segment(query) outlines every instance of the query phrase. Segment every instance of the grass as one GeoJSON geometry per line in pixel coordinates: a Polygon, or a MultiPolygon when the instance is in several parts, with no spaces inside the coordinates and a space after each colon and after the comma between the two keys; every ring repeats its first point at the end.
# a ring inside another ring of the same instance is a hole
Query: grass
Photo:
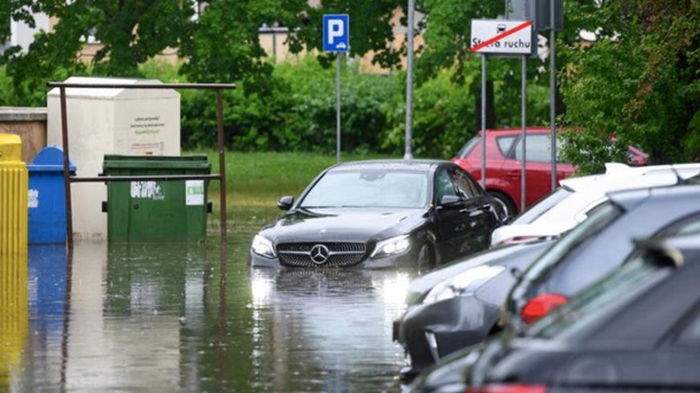
{"type": "MultiPolygon", "coordinates": [[[[232,220],[234,232],[250,236],[264,225],[273,221],[281,213],[276,207],[277,200],[282,196],[291,195],[297,198],[307,185],[324,169],[336,163],[335,154],[263,152],[226,152],[226,160],[228,217],[232,220]]],[[[218,199],[219,187],[218,182],[211,182],[208,191],[210,200],[214,205],[214,213],[210,218],[210,233],[218,231],[218,199]]],[[[342,161],[354,161],[367,159],[390,158],[374,154],[347,154],[342,156],[342,161]]],[[[218,154],[210,150],[185,152],[185,154],[207,154],[211,163],[213,172],[218,172],[218,154]]]]}

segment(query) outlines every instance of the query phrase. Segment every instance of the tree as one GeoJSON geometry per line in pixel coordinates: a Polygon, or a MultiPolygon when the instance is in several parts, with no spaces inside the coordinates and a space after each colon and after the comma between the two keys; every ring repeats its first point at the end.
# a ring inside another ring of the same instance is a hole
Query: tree
{"type": "Polygon", "coordinates": [[[191,79],[197,81],[217,81],[221,82],[242,81],[257,81],[263,84],[265,79],[271,75],[272,67],[265,59],[266,54],[259,41],[259,28],[264,24],[270,25],[281,24],[293,30],[300,25],[302,16],[310,9],[306,0],[216,0],[206,7],[196,26],[190,30],[180,49],[180,54],[188,60],[181,70],[191,79]]]}
{"type": "Polygon", "coordinates": [[[562,73],[563,91],[568,110],[564,120],[569,124],[582,128],[584,132],[574,132],[569,135],[569,144],[565,152],[576,162],[588,165],[589,171],[600,169],[604,161],[615,157],[629,144],[638,145],[650,154],[653,162],[675,162],[700,158],[700,61],[700,3],[696,0],[620,0],[616,2],[603,2],[595,14],[603,29],[590,46],[570,45],[565,48],[568,63],[562,73]],[[614,136],[617,141],[617,149],[599,149],[614,136]],[[581,156],[580,151],[598,151],[602,154],[581,156]]]}
{"type": "MultiPolygon", "coordinates": [[[[285,27],[289,29],[288,43],[291,53],[321,51],[322,15],[328,13],[348,13],[351,19],[350,32],[352,39],[350,54],[361,56],[374,51],[374,61],[386,67],[396,66],[400,59],[399,51],[390,45],[394,38],[391,21],[404,2],[396,0],[325,0],[317,7],[312,7],[307,0],[215,0],[207,7],[198,24],[191,32],[191,39],[185,40],[180,55],[189,59],[182,71],[193,80],[245,81],[250,89],[261,89],[272,73],[272,67],[266,59],[266,54],[259,43],[258,30],[261,25],[285,27]]],[[[329,66],[335,55],[319,52],[319,59],[325,66],[329,66]]]]}
{"type": "Polygon", "coordinates": [[[19,47],[12,47],[5,51],[0,61],[13,81],[16,103],[35,104],[45,95],[45,83],[48,79],[86,71],[86,66],[76,56],[88,37],[93,36],[102,46],[95,55],[91,63],[92,71],[101,75],[130,76],[138,74],[137,66],[167,48],[179,46],[182,32],[188,30],[193,12],[191,0],[76,0],[69,2],[62,0],[11,0],[9,12],[12,18],[33,25],[32,13],[42,12],[59,20],[53,32],[40,32],[25,54],[19,47]]]}

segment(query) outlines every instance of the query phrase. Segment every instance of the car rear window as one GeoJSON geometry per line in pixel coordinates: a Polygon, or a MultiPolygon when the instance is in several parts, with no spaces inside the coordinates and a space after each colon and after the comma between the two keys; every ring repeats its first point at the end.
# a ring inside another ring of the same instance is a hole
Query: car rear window
{"type": "Polygon", "coordinates": [[[700,346],[700,307],[696,307],[694,314],[688,321],[687,325],[683,328],[681,332],[677,337],[675,341],[678,344],[685,345],[700,346]]]}
{"type": "Polygon", "coordinates": [[[539,281],[545,279],[553,268],[568,254],[574,250],[592,236],[622,215],[623,211],[619,208],[610,202],[606,202],[595,208],[590,214],[588,218],[561,238],[544,254],[540,257],[536,263],[527,270],[525,274],[528,281],[539,281]]]}
{"type": "Polygon", "coordinates": [[[575,341],[586,337],[611,316],[623,308],[645,291],[654,286],[670,274],[674,268],[667,265],[662,265],[655,262],[653,257],[644,255],[637,257],[621,267],[605,278],[591,286],[559,309],[537,322],[530,328],[528,335],[537,338],[575,341]]]}
{"type": "MultiPolygon", "coordinates": [[[[530,162],[551,162],[551,139],[549,134],[528,134],[527,136],[526,155],[527,153],[526,159],[530,162]]],[[[512,157],[517,160],[522,160],[522,140],[520,137],[513,151],[512,157]]],[[[563,143],[562,138],[557,138],[557,162],[563,163],[564,161],[561,155],[563,143]]]]}
{"type": "Polygon", "coordinates": [[[459,158],[466,158],[472,151],[479,142],[480,142],[481,138],[480,136],[476,136],[471,139],[458,151],[457,156],[459,158]]]}
{"type": "Polygon", "coordinates": [[[694,214],[680,220],[668,227],[658,234],[659,235],[663,236],[682,235],[700,232],[700,214],[694,214]]]}
{"type": "Polygon", "coordinates": [[[696,175],[686,180],[686,183],[689,184],[700,184],[700,175],[696,175]]]}
{"type": "Polygon", "coordinates": [[[538,202],[534,204],[515,219],[510,224],[514,225],[529,224],[533,222],[562,201],[574,193],[575,192],[567,187],[561,187],[548,195],[538,202]]]}

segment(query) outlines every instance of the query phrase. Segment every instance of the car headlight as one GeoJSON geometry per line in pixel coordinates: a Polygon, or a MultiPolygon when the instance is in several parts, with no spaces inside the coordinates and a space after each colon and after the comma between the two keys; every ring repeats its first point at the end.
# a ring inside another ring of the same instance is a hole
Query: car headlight
{"type": "Polygon", "coordinates": [[[370,258],[376,258],[385,257],[389,256],[396,255],[406,252],[410,248],[411,244],[409,235],[401,235],[378,242],[370,258]]]}
{"type": "Polygon", "coordinates": [[[479,288],[487,281],[496,276],[505,270],[505,266],[495,266],[485,265],[474,267],[456,275],[456,276],[441,282],[433,287],[423,300],[423,304],[429,304],[440,301],[450,299],[456,296],[466,295],[474,292],[479,288]]]}
{"type": "Polygon", "coordinates": [[[272,242],[264,237],[259,235],[256,235],[253,240],[251,245],[251,249],[254,253],[263,257],[270,258],[275,258],[276,256],[272,242]]]}

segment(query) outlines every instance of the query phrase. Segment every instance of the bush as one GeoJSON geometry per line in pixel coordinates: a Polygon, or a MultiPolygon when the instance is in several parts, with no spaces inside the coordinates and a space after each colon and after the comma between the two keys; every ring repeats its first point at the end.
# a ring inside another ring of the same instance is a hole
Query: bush
{"type": "MultiPolygon", "coordinates": [[[[335,68],[325,69],[314,60],[308,59],[300,64],[283,63],[276,66],[272,78],[256,86],[242,85],[236,91],[226,93],[224,112],[228,146],[236,150],[335,151],[336,118],[335,97],[335,68]]],[[[396,77],[358,73],[351,62],[344,67],[342,78],[342,145],[344,151],[367,150],[376,150],[386,124],[386,116],[383,110],[384,104],[389,101],[398,87],[396,77]]],[[[213,96],[205,91],[183,95],[183,143],[190,146],[212,146],[215,142],[215,112],[213,96]]]]}

